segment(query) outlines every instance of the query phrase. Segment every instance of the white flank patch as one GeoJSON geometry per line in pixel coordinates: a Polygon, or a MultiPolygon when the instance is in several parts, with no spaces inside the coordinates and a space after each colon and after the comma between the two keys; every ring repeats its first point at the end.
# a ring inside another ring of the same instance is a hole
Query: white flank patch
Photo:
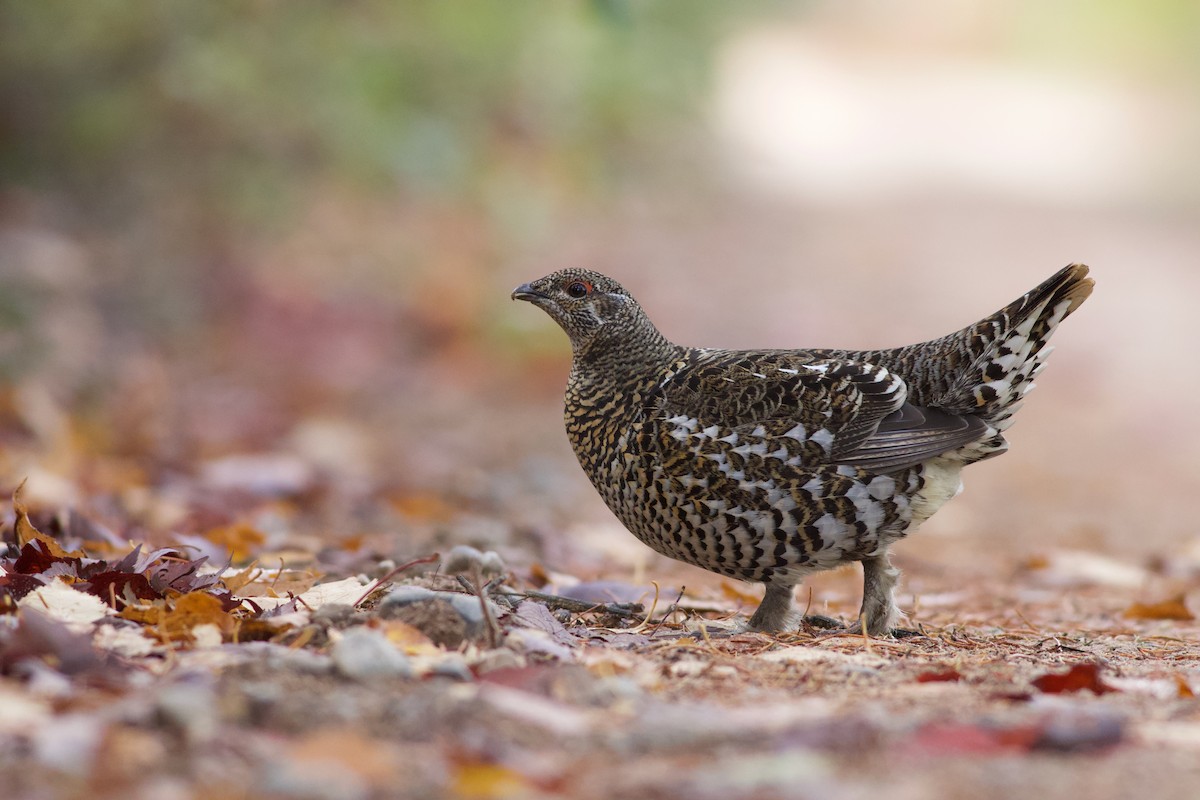
{"type": "Polygon", "coordinates": [[[814,433],[810,438],[811,441],[815,442],[828,452],[831,451],[834,437],[832,433],[826,429],[822,429],[814,433]]]}
{"type": "Polygon", "coordinates": [[[797,424],[791,429],[784,433],[783,436],[794,439],[801,443],[807,441],[807,432],[802,424],[797,424]]]}
{"type": "Polygon", "coordinates": [[[797,369],[787,368],[778,368],[779,372],[792,375],[797,375],[799,371],[797,369]]]}
{"type": "Polygon", "coordinates": [[[891,498],[896,493],[896,484],[894,478],[887,476],[876,476],[867,486],[867,490],[870,496],[877,500],[883,500],[891,498]]]}
{"type": "Polygon", "coordinates": [[[828,542],[835,542],[843,538],[845,534],[845,525],[830,514],[827,513],[818,519],[814,524],[822,538],[828,542]]]}
{"type": "Polygon", "coordinates": [[[695,418],[691,418],[683,415],[678,415],[667,419],[667,421],[679,428],[685,429],[689,431],[695,431],[698,426],[698,422],[695,418]]]}

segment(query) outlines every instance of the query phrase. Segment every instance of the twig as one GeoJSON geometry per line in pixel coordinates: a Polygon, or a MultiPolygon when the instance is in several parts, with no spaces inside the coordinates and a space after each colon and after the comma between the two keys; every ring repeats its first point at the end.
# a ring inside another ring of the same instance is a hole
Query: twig
{"type": "Polygon", "coordinates": [[[489,638],[489,646],[494,650],[499,644],[499,626],[493,615],[485,593],[486,587],[479,587],[461,574],[456,576],[457,581],[472,594],[476,596],[479,600],[482,614],[485,620],[489,638]]]}
{"type": "Polygon", "coordinates": [[[353,605],[357,607],[363,603],[369,596],[398,574],[409,568],[420,564],[431,563],[440,560],[440,554],[434,553],[431,555],[411,561],[396,567],[374,582],[353,605]]]}
{"type": "Polygon", "coordinates": [[[534,591],[510,592],[496,593],[506,597],[521,597],[538,601],[551,608],[563,609],[575,613],[588,613],[597,611],[623,618],[633,618],[640,615],[644,607],[639,603],[622,603],[600,604],[577,600],[570,598],[534,591]]]}
{"type": "Polygon", "coordinates": [[[639,632],[647,626],[657,606],[660,590],[659,584],[655,581],[651,582],[655,590],[655,596],[650,609],[645,618],[636,626],[629,631],[631,632],[639,632]]]}
{"type": "Polygon", "coordinates": [[[648,636],[653,637],[669,617],[676,611],[685,591],[686,587],[682,586],[676,599],[667,609],[657,625],[649,632],[648,636]]]}
{"type": "Polygon", "coordinates": [[[710,651],[714,653],[719,653],[710,636],[704,619],[702,618],[699,628],[701,635],[710,651]]]}

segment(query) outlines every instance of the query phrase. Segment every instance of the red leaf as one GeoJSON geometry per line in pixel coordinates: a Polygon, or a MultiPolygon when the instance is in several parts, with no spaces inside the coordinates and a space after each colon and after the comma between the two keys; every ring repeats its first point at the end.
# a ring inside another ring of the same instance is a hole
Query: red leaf
{"type": "Polygon", "coordinates": [[[14,601],[19,600],[32,591],[44,585],[44,582],[35,575],[28,575],[16,573],[10,573],[0,577],[0,595],[10,595],[14,601]]]}
{"type": "Polygon", "coordinates": [[[1032,726],[1021,726],[1010,728],[997,728],[955,723],[932,723],[918,730],[911,741],[911,745],[919,750],[938,755],[951,754],[970,754],[985,755],[1017,751],[1029,751],[1038,739],[1039,730],[1032,726]]]}
{"type": "Polygon", "coordinates": [[[925,672],[920,674],[916,677],[916,681],[920,683],[941,682],[956,682],[962,679],[962,675],[956,670],[952,668],[948,668],[943,670],[934,670],[925,672]]]}
{"type": "Polygon", "coordinates": [[[79,558],[60,556],[53,553],[51,548],[42,539],[31,539],[21,547],[20,553],[12,567],[12,571],[23,574],[32,574],[44,572],[55,564],[64,563],[77,567],[79,563],[79,558]]]}
{"type": "Polygon", "coordinates": [[[1089,690],[1098,695],[1119,690],[1106,684],[1101,680],[1099,665],[1092,663],[1073,665],[1066,673],[1062,674],[1047,673],[1033,680],[1032,684],[1043,693],[1056,694],[1089,690]]]}
{"type": "Polygon", "coordinates": [[[79,584],[75,587],[89,594],[97,596],[118,610],[122,607],[139,599],[144,600],[159,599],[162,595],[153,589],[144,574],[109,570],[93,576],[90,582],[85,584],[79,584]]]}

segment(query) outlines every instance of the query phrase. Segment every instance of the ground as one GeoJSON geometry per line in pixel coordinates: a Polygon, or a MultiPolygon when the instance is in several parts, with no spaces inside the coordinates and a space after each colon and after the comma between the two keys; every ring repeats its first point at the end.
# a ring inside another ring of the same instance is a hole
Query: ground
{"type": "MultiPolygon", "coordinates": [[[[1010,434],[1011,452],[965,471],[966,491],[893,551],[903,574],[898,600],[916,637],[872,639],[813,629],[779,636],[733,632],[762,591],[655,556],[609,516],[574,463],[561,428],[561,390],[569,359],[559,331],[533,309],[506,300],[511,287],[544,271],[514,264],[511,277],[431,277],[396,307],[298,298],[270,282],[246,285],[237,315],[187,357],[124,351],[86,402],[65,403],[56,380],[72,368],[57,362],[5,392],[0,470],[8,497],[0,632],[0,782],[7,797],[741,797],[887,798],[1053,796],[1191,798],[1200,775],[1200,632],[1190,609],[1200,576],[1189,498],[1194,435],[1183,403],[1195,380],[1157,333],[1190,314],[1183,290],[1196,278],[1180,258],[1161,259],[1141,276],[1093,263],[1097,293],[1056,335],[1058,350],[1010,434]],[[449,294],[461,304],[422,302],[449,294]]],[[[1123,217],[1099,232],[1064,217],[1016,210],[990,234],[951,225],[957,210],[806,211],[801,263],[870,264],[850,231],[871,229],[896,242],[902,229],[947,225],[939,257],[895,251],[875,271],[781,271],[775,261],[793,242],[776,209],[716,198],[697,220],[676,224],[636,209],[606,227],[570,232],[575,247],[630,286],[669,336],[694,345],[867,347],[930,338],[992,311],[1072,259],[1070,241],[1099,241],[1110,255],[1152,240],[1174,255],[1191,252],[1195,228],[1123,217]],[[1000,241],[1010,227],[1041,235],[1067,257],[1004,272],[1015,248],[988,251],[959,282],[954,253],[969,240],[1000,241]],[[669,246],[683,253],[641,276],[632,268],[669,246]],[[719,242],[740,253],[742,274],[731,274],[719,242]]],[[[851,567],[814,577],[796,591],[799,606],[847,622],[858,609],[861,572],[851,567]]],[[[547,256],[556,265],[582,261],[567,252],[547,256]]]]}

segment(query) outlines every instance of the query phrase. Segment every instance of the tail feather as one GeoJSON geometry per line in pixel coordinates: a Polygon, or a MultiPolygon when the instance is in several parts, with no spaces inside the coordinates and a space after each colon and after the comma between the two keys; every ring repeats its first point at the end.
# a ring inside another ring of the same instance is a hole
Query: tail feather
{"type": "Polygon", "coordinates": [[[1088,268],[1080,264],[1073,264],[1061,270],[1042,284],[988,318],[960,333],[974,358],[970,366],[961,372],[951,389],[953,400],[969,400],[972,413],[981,417],[999,433],[1009,426],[1022,397],[1034,387],[1033,378],[1040,371],[1053,348],[1046,345],[1056,326],[1083,303],[1092,292],[1094,281],[1087,277],[1088,268]]]}

